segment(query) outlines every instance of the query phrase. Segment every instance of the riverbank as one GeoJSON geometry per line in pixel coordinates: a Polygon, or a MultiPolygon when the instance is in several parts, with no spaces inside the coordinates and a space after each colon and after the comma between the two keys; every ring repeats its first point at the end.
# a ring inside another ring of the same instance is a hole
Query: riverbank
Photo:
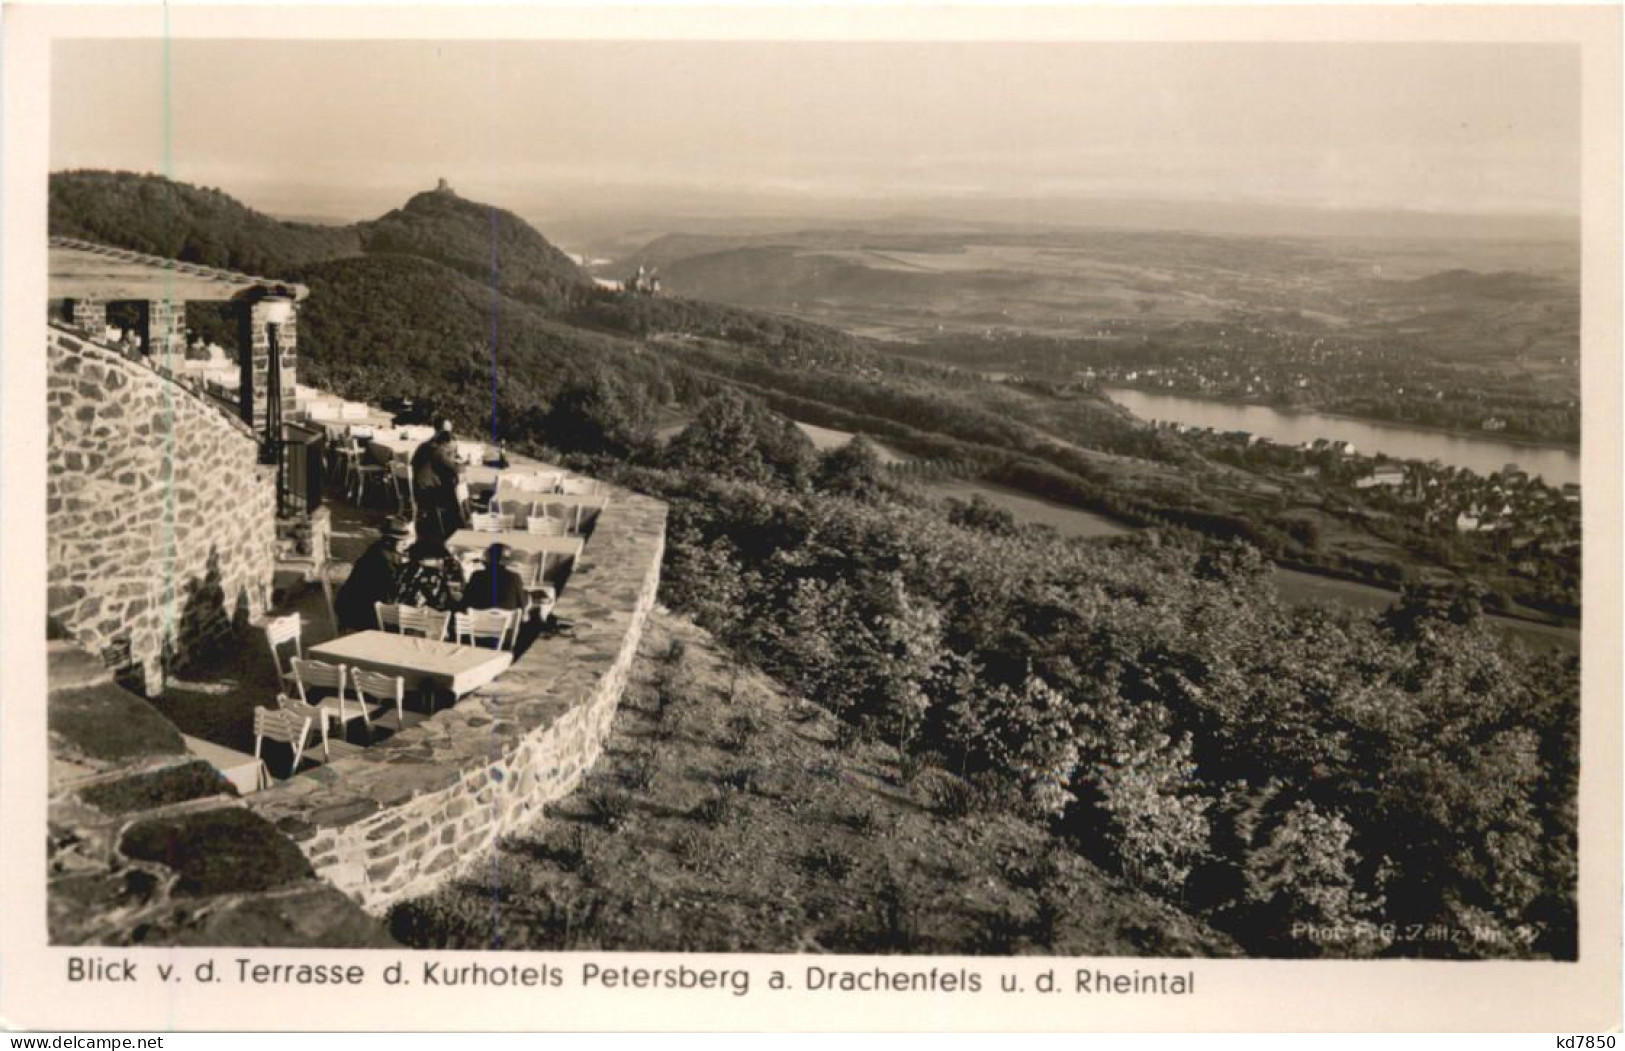
{"type": "Polygon", "coordinates": [[[1463,429],[1409,421],[1395,420],[1336,411],[1313,405],[1281,406],[1269,402],[1221,395],[1214,395],[1119,384],[1108,387],[1103,385],[1100,389],[1109,399],[1113,390],[1129,391],[1152,396],[1178,398],[1240,407],[1267,409],[1287,416],[1315,416],[1384,428],[1410,430],[1473,441],[1497,443],[1531,448],[1535,450],[1580,455],[1582,448],[1581,443],[1546,440],[1507,435],[1502,432],[1463,429]]]}
{"type": "Polygon", "coordinates": [[[1246,431],[1285,446],[1298,446],[1318,440],[1347,440],[1357,453],[1422,462],[1439,461],[1487,477],[1512,462],[1553,486],[1580,481],[1580,453],[1567,447],[1457,431],[1239,401],[1149,391],[1134,387],[1109,386],[1101,389],[1108,399],[1144,421],[1161,420],[1220,431],[1246,431]]]}

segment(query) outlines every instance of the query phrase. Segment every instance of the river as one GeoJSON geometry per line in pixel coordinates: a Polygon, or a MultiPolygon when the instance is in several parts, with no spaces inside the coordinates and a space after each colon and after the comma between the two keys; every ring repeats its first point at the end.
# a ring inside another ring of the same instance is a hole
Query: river
{"type": "Polygon", "coordinates": [[[1309,412],[1287,412],[1267,406],[1227,402],[1121,388],[1107,388],[1108,397],[1143,420],[1161,420],[1224,431],[1246,431],[1285,445],[1297,445],[1320,438],[1352,442],[1357,453],[1369,455],[1380,452],[1394,458],[1441,462],[1488,476],[1511,462],[1553,486],[1580,481],[1580,454],[1560,447],[1517,443],[1309,412]]]}

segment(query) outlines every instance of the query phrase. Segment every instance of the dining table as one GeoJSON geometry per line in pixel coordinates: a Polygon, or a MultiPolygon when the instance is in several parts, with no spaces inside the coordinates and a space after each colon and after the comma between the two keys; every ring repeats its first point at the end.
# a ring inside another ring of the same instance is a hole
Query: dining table
{"type": "Polygon", "coordinates": [[[376,431],[368,444],[376,460],[387,463],[396,460],[410,462],[415,451],[426,439],[411,435],[404,436],[396,429],[376,431]]]}
{"type": "Polygon", "coordinates": [[[329,439],[337,439],[347,434],[351,428],[370,429],[377,431],[391,426],[393,418],[391,414],[380,412],[371,412],[365,415],[344,415],[340,413],[320,412],[308,412],[303,415],[306,422],[324,429],[329,439]]]}
{"type": "Polygon", "coordinates": [[[403,678],[408,690],[432,689],[460,697],[491,682],[512,664],[515,655],[507,650],[485,648],[377,630],[363,630],[308,648],[309,655],[324,660],[403,678]]]}
{"type": "Polygon", "coordinates": [[[456,555],[470,555],[482,552],[494,543],[502,543],[527,561],[533,563],[546,558],[542,579],[552,583],[563,576],[580,556],[584,547],[584,538],[577,536],[551,536],[520,531],[482,531],[464,529],[456,532],[447,541],[447,547],[456,555]]]}
{"type": "Polygon", "coordinates": [[[608,498],[602,495],[538,493],[506,489],[496,497],[492,510],[502,513],[517,513],[521,519],[528,516],[530,507],[546,507],[548,512],[565,519],[573,534],[588,531],[608,503],[608,498]]]}

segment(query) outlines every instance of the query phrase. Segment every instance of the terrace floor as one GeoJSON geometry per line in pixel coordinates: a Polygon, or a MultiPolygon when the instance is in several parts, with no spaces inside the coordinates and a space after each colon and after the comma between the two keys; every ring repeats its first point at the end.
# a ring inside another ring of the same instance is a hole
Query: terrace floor
{"type": "MultiPolygon", "coordinates": [[[[254,748],[254,712],[257,707],[275,708],[277,694],[283,691],[262,628],[254,625],[235,638],[234,643],[170,676],[163,693],[149,701],[184,734],[252,756],[254,748]]],[[[358,507],[330,485],[325,504],[330,514],[330,558],[350,566],[377,537],[392,509],[386,506],[358,507]]],[[[279,574],[270,617],[298,613],[303,625],[301,644],[306,649],[334,638],[336,631],[320,582],[279,574]]],[[[366,728],[354,720],[342,730],[336,725],[330,728],[329,755],[324,757],[319,732],[313,729],[302,758],[300,773],[353,754],[370,744],[366,728]]],[[[408,695],[401,718],[392,707],[371,710],[372,744],[430,717],[424,699],[408,695]]],[[[264,757],[273,778],[290,776],[291,747],[278,741],[264,744],[264,757]]],[[[516,655],[522,654],[541,637],[541,630],[533,621],[522,628],[516,655]]]]}

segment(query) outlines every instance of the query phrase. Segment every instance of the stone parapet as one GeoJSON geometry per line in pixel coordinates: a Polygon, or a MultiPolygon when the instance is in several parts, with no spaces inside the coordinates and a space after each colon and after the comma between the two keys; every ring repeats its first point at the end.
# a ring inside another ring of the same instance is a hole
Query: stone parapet
{"type": "Polygon", "coordinates": [[[544,805],[569,793],[601,753],[656,593],[664,546],[665,504],[616,489],[554,610],[565,630],[538,640],[498,681],[394,737],[248,798],[248,807],[298,843],[316,873],[377,914],[398,900],[425,893],[472,863],[499,839],[538,817],[544,805]]]}

